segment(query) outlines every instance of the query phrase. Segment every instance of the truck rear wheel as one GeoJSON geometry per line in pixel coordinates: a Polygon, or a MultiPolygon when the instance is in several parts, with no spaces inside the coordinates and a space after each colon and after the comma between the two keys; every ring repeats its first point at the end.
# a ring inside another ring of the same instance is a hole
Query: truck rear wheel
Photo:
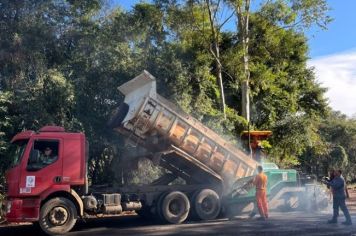
{"type": "Polygon", "coordinates": [[[159,203],[158,212],[159,210],[159,216],[164,220],[169,223],[171,223],[176,224],[181,223],[187,219],[189,213],[190,207],[190,205],[188,197],[183,193],[179,191],[173,191],[164,196],[159,203]]]}
{"type": "Polygon", "coordinates": [[[40,213],[39,224],[42,229],[46,233],[50,235],[59,234],[64,234],[68,232],[72,229],[76,222],[77,218],[77,213],[76,208],[72,202],[68,199],[59,197],[48,200],[41,208],[40,213]]]}
{"type": "Polygon", "coordinates": [[[201,220],[210,220],[214,219],[219,215],[221,208],[221,203],[219,195],[214,191],[210,189],[204,189],[197,191],[193,196],[192,201],[193,199],[193,210],[195,217],[201,220]]]}

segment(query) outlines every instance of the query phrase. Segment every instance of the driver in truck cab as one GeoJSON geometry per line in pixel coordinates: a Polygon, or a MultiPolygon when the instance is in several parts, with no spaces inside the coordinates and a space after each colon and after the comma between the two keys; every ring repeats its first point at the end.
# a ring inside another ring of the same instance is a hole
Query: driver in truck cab
{"type": "Polygon", "coordinates": [[[57,156],[53,154],[52,149],[50,147],[46,147],[40,157],[40,160],[42,163],[47,165],[52,163],[56,161],[57,157],[57,156]]]}

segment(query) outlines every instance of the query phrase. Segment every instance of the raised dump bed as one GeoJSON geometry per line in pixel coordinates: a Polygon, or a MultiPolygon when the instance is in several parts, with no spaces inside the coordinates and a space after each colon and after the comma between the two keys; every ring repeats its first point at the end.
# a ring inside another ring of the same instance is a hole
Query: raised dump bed
{"type": "MultiPolygon", "coordinates": [[[[191,164],[205,169],[212,174],[215,174],[222,179],[225,191],[234,182],[240,178],[253,175],[258,163],[251,158],[238,148],[226,141],[213,131],[191,116],[184,112],[176,106],[156,93],[156,81],[154,77],[145,70],[143,73],[119,87],[119,91],[125,96],[124,102],[121,106],[111,122],[115,124],[119,132],[124,133],[127,138],[135,142],[145,143],[145,148],[153,152],[156,152],[170,146],[172,150],[176,153],[175,158],[181,157],[187,159],[191,158],[191,164]]],[[[175,162],[174,158],[166,158],[166,162],[175,162]]]]}

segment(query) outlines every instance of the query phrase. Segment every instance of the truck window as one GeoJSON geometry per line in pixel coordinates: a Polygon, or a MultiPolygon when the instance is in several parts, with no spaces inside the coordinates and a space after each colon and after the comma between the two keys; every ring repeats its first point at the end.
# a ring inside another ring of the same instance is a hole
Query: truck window
{"type": "Polygon", "coordinates": [[[30,171],[36,171],[41,169],[47,166],[52,164],[57,161],[59,152],[59,141],[57,140],[36,140],[33,145],[27,165],[27,170],[30,171]]]}
{"type": "Polygon", "coordinates": [[[21,160],[27,145],[28,141],[27,139],[25,140],[18,140],[11,144],[9,154],[12,160],[12,165],[13,167],[19,164],[21,160]]]}

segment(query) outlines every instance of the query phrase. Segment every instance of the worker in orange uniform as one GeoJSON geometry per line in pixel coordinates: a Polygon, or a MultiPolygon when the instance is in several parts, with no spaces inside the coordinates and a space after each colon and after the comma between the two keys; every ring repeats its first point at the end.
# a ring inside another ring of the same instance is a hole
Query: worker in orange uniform
{"type": "Polygon", "coordinates": [[[267,176],[264,174],[262,166],[258,166],[257,171],[258,169],[258,173],[255,178],[254,178],[252,183],[256,186],[256,200],[259,211],[261,217],[258,219],[265,220],[268,218],[268,211],[267,192],[267,176]]]}

